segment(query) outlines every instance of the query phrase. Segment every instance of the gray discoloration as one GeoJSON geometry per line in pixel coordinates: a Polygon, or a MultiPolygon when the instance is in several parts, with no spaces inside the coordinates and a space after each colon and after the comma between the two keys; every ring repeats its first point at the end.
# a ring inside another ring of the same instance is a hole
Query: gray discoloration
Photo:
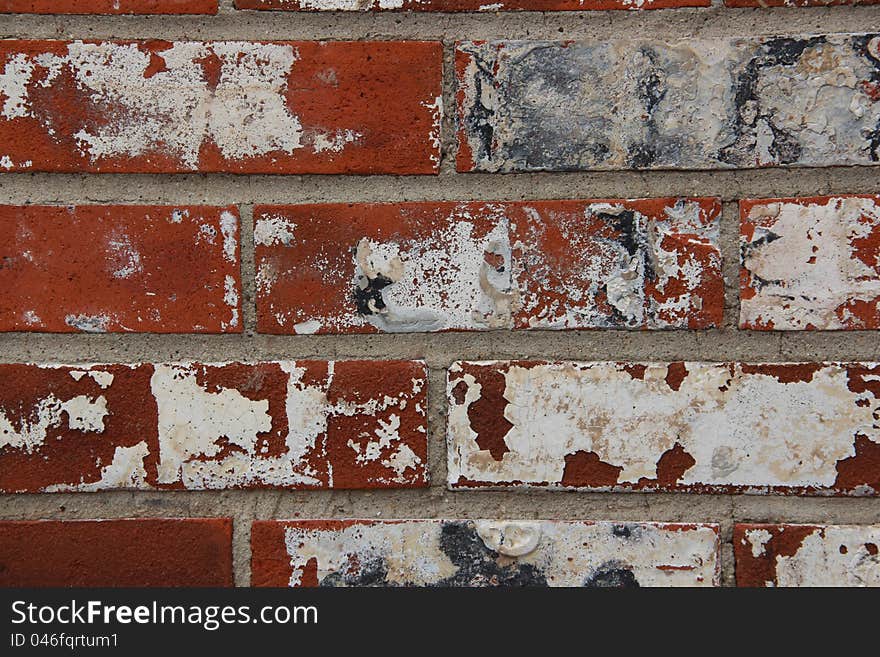
{"type": "Polygon", "coordinates": [[[457,50],[458,75],[459,169],[496,172],[643,169],[717,169],[779,166],[875,165],[880,157],[880,111],[880,36],[869,34],[676,41],[634,40],[571,43],[524,41],[464,42],[457,50]]]}
{"type": "Polygon", "coordinates": [[[340,523],[288,523],[284,538],[290,559],[290,586],[308,585],[308,562],[317,563],[318,586],[532,586],[602,586],[623,587],[654,586],[706,586],[718,583],[718,527],[711,525],[668,525],[648,523],[627,524],[551,521],[524,522],[475,520],[416,520],[383,522],[355,521],[340,523]],[[514,542],[513,550],[503,547],[504,538],[514,542]]]}

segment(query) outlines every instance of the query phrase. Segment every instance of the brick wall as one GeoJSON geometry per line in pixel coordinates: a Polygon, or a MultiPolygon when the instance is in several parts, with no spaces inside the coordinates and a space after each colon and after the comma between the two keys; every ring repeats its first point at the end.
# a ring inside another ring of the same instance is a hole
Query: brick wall
{"type": "Polygon", "coordinates": [[[651,0],[370,1],[0,2],[0,287],[0,584],[10,585],[713,585],[880,584],[880,341],[880,187],[880,39],[874,2],[719,2],[651,0]]]}

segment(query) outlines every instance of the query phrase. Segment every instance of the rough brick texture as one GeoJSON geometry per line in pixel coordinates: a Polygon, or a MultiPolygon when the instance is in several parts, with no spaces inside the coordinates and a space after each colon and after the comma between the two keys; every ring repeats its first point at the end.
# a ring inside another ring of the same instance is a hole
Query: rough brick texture
{"type": "Polygon", "coordinates": [[[502,0],[496,3],[489,0],[236,0],[236,7],[240,9],[305,11],[413,11],[440,12],[483,11],[487,12],[508,11],[572,11],[595,10],[630,10],[657,9],[675,7],[709,7],[712,0],[502,0]]]}
{"type": "Polygon", "coordinates": [[[858,526],[767,524],[737,524],[734,529],[734,544],[737,585],[747,587],[821,587],[825,586],[842,587],[880,587],[880,526],[858,526]]]}
{"type": "Polygon", "coordinates": [[[428,174],[436,172],[439,160],[441,45],[434,42],[105,42],[25,41],[12,40],[0,42],[0,167],[10,171],[109,172],[364,173],[428,174]]]}
{"type": "Polygon", "coordinates": [[[880,329],[880,196],[841,196],[793,199],[741,200],[741,328],[770,330],[833,329],[880,329]]]}
{"type": "Polygon", "coordinates": [[[459,171],[542,171],[642,169],[721,169],[772,166],[872,165],[880,159],[880,143],[875,136],[880,125],[880,36],[872,34],[694,40],[675,43],[646,40],[583,42],[504,41],[460,43],[456,50],[458,145],[459,171]],[[831,86],[836,92],[823,94],[831,86]]]}
{"type": "Polygon", "coordinates": [[[757,364],[674,363],[666,364],[605,363],[546,363],[516,362],[454,363],[448,377],[448,481],[452,488],[535,487],[607,490],[684,491],[697,492],[872,495],[880,493],[880,365],[871,363],[839,364],[757,364]]]}
{"type": "Polygon", "coordinates": [[[0,206],[0,286],[5,291],[0,301],[0,331],[209,333],[241,332],[241,284],[239,254],[239,218],[236,208],[172,206],[0,206]]]}
{"type": "Polygon", "coordinates": [[[269,333],[345,333],[474,330],[504,328],[706,328],[721,324],[724,297],[720,253],[717,245],[720,204],[716,199],[666,199],[643,200],[549,201],[514,203],[427,203],[258,206],[255,211],[258,331],[269,333]]]}
{"type": "Polygon", "coordinates": [[[0,0],[0,13],[72,14],[217,14],[218,0],[0,0]]]}
{"type": "Polygon", "coordinates": [[[0,492],[95,491],[109,489],[215,489],[271,487],[292,489],[389,488],[425,485],[427,449],[425,407],[426,370],[422,363],[407,361],[286,361],[260,363],[58,366],[0,365],[0,492]]]}
{"type": "Polygon", "coordinates": [[[227,587],[232,585],[232,521],[228,519],[124,519],[120,520],[0,522],[0,587],[227,587]]]}
{"type": "Polygon", "coordinates": [[[719,537],[717,525],[544,521],[476,520],[410,520],[388,521],[354,520],[312,520],[255,522],[252,531],[252,578],[255,586],[483,586],[631,587],[640,586],[707,586],[719,583],[719,537]]]}

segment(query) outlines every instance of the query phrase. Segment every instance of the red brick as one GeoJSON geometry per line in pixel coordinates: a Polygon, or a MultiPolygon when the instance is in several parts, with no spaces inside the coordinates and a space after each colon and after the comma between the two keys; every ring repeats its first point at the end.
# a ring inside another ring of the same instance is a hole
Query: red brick
{"type": "Polygon", "coordinates": [[[873,496],[880,493],[880,363],[647,363],[492,361],[455,363],[450,367],[447,391],[448,484],[452,488],[532,488],[602,491],[636,491],[873,496]]]}
{"type": "Polygon", "coordinates": [[[0,586],[7,587],[228,587],[233,585],[232,556],[232,520],[224,518],[205,519],[135,519],[68,521],[0,521],[0,586]]]}
{"type": "Polygon", "coordinates": [[[10,171],[105,172],[361,173],[436,174],[440,155],[439,137],[442,55],[440,42],[167,42],[163,41],[89,42],[7,40],[0,44],[0,167],[10,171]]]}
{"type": "Polygon", "coordinates": [[[101,365],[74,366],[14,364],[0,365],[0,492],[91,491],[113,489],[209,489],[264,488],[302,489],[419,487],[427,484],[426,371],[424,364],[412,361],[286,361],[265,363],[101,365]]]}
{"type": "Polygon", "coordinates": [[[847,195],[740,201],[741,225],[740,328],[760,330],[851,330],[880,329],[880,196],[847,195]]]}
{"type": "Polygon", "coordinates": [[[545,328],[707,328],[721,324],[723,308],[723,284],[717,239],[720,204],[717,199],[665,199],[639,200],[354,204],[255,207],[255,234],[258,331],[268,333],[353,333],[545,328]]]}
{"type": "Polygon", "coordinates": [[[719,526],[708,524],[623,523],[546,520],[443,520],[340,520],[256,521],[252,528],[252,586],[356,586],[564,586],[611,587],[632,586],[716,586],[720,580],[719,526]]]}
{"type": "Polygon", "coordinates": [[[765,524],[738,524],[734,526],[733,543],[736,562],[736,580],[739,587],[880,587],[880,526],[765,524]]]}
{"type": "Polygon", "coordinates": [[[0,255],[4,264],[0,271],[0,287],[7,291],[0,300],[0,331],[207,333],[241,333],[241,283],[239,257],[239,218],[236,208],[188,206],[0,206],[0,255]]]}
{"type": "Polygon", "coordinates": [[[540,11],[626,10],[656,9],[678,7],[709,7],[711,0],[502,0],[496,3],[489,0],[396,0],[371,0],[367,3],[357,2],[350,0],[236,0],[236,9],[310,11],[392,11],[457,12],[540,11]]]}
{"type": "Polygon", "coordinates": [[[724,5],[731,8],[745,8],[792,7],[818,7],[848,5],[871,5],[880,4],[880,0],[725,0],[724,5]]]}
{"type": "Polygon", "coordinates": [[[72,14],[217,14],[218,0],[0,0],[0,13],[72,14]]]}

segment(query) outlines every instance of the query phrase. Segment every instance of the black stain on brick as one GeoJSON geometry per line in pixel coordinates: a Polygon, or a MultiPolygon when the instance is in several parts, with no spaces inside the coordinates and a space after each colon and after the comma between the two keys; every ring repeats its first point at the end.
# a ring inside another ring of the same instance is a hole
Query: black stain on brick
{"type": "Polygon", "coordinates": [[[584,586],[590,588],[634,588],[641,587],[631,569],[620,561],[607,561],[592,573],[588,579],[584,582],[584,586]]]}
{"type": "Polygon", "coordinates": [[[768,150],[778,164],[795,164],[800,158],[802,150],[797,138],[775,124],[771,109],[763,107],[757,85],[764,70],[776,67],[792,67],[796,65],[806,50],[827,42],[823,35],[809,38],[775,38],[762,43],[734,82],[734,104],[737,111],[731,129],[736,136],[733,142],[721,148],[717,156],[720,161],[736,166],[752,163],[754,156],[755,130],[759,120],[763,120],[773,134],[768,150]]]}
{"type": "Polygon", "coordinates": [[[366,286],[361,288],[359,284],[354,285],[353,296],[358,312],[362,315],[370,315],[374,314],[378,311],[385,309],[386,305],[383,299],[382,290],[392,284],[392,280],[380,274],[373,278],[365,277],[361,279],[366,281],[366,286]]]}
{"type": "MultiPolygon", "coordinates": [[[[439,544],[440,549],[449,559],[456,568],[455,574],[426,585],[430,587],[480,587],[493,586],[516,587],[544,587],[548,585],[546,578],[535,565],[515,562],[503,566],[498,563],[499,554],[485,546],[471,522],[454,521],[442,523],[439,544]]],[[[343,586],[354,587],[414,587],[416,583],[389,581],[387,565],[382,557],[369,556],[348,571],[329,574],[321,580],[320,586],[333,587],[343,586]]]]}

